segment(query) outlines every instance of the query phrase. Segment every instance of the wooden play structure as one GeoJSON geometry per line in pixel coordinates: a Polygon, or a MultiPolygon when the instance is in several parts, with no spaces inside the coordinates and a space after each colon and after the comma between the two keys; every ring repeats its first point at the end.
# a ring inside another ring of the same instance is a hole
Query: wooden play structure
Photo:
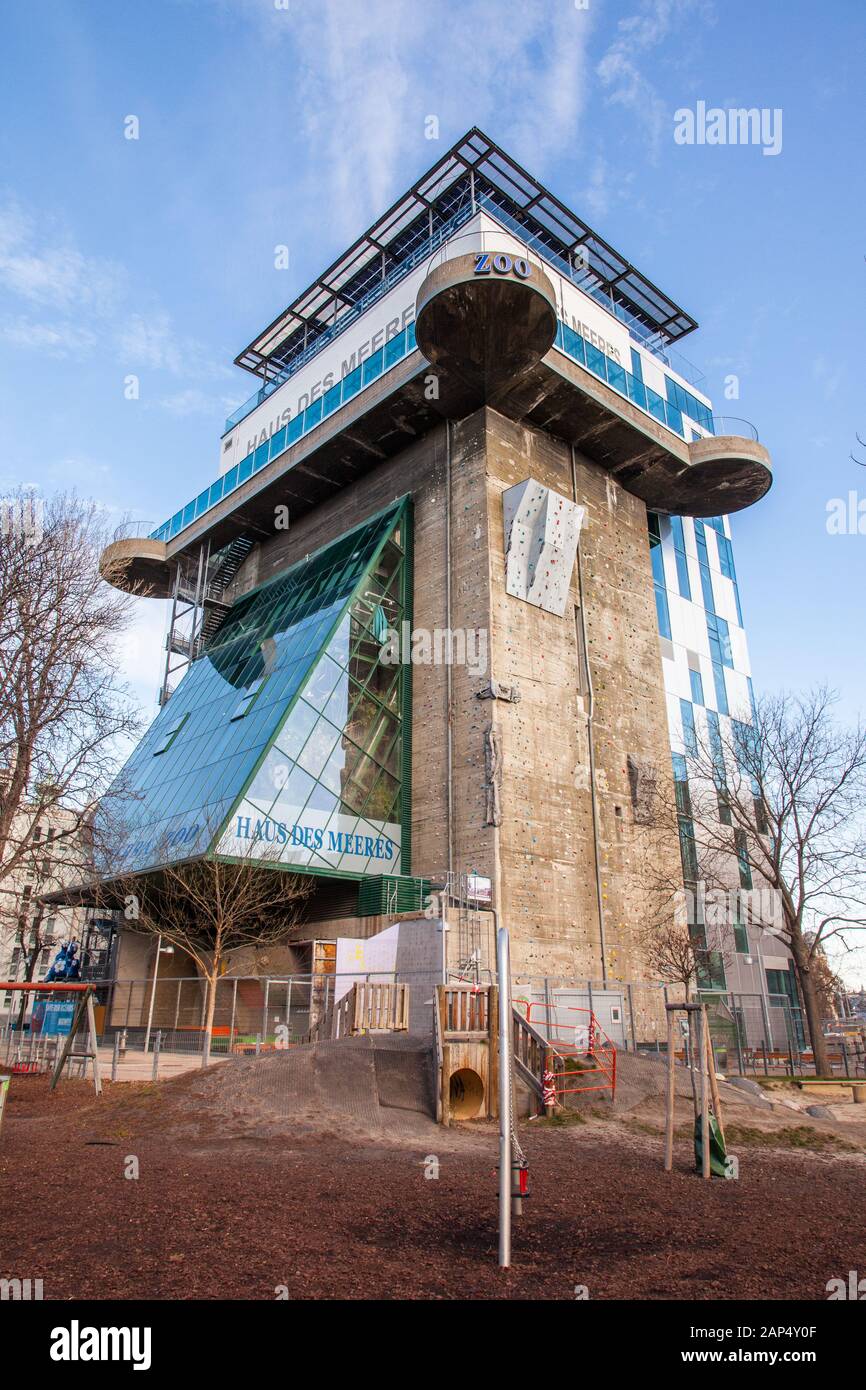
{"type": "Polygon", "coordinates": [[[462,984],[437,985],[434,1009],[434,1033],[439,1084],[437,1099],[437,1120],[447,1127],[453,1119],[495,1118],[498,1113],[498,989],[494,986],[462,984]]]}

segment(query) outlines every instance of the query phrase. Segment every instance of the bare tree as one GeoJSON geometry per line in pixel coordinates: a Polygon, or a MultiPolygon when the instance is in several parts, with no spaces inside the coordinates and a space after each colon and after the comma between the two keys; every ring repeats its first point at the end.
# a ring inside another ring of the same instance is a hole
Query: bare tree
{"type": "MultiPolygon", "coordinates": [[[[820,982],[825,945],[834,938],[846,946],[848,933],[866,927],[866,847],[862,814],[866,799],[866,729],[840,729],[832,714],[836,695],[821,687],[804,694],[783,694],[758,701],[751,722],[719,720],[719,728],[699,732],[688,756],[688,785],[677,787],[677,803],[665,806],[661,797],[654,811],[653,832],[677,828],[681,836],[691,837],[700,881],[725,887],[747,905],[751,924],[781,940],[791,952],[818,1073],[830,1074],[822,1021],[820,982]]],[[[671,893],[671,884],[653,884],[660,898],[671,893]]]]}
{"type": "Polygon", "coordinates": [[[731,954],[722,935],[714,934],[708,937],[705,926],[689,919],[691,915],[685,905],[676,900],[668,913],[659,912],[646,920],[640,935],[640,942],[644,958],[650,969],[667,984],[681,985],[687,1000],[705,985],[709,957],[714,954],[721,960],[727,962],[731,954]]]}
{"type": "Polygon", "coordinates": [[[171,852],[157,853],[155,858],[167,861],[149,872],[114,874],[94,895],[105,904],[123,908],[125,924],[131,930],[159,938],[189,955],[206,983],[205,1040],[202,1066],[210,1061],[217,985],[233,952],[245,947],[263,948],[286,940],[298,923],[315,881],[313,877],[278,868],[274,850],[258,853],[254,845],[243,857],[230,860],[203,857],[185,862],[171,862],[171,852]]]}
{"type": "Polygon", "coordinates": [[[6,501],[0,538],[0,884],[27,870],[42,853],[38,832],[50,826],[55,845],[65,842],[64,859],[79,857],[83,865],[92,848],[94,810],[99,798],[113,776],[125,743],[138,732],[139,720],[119,672],[118,642],[131,620],[132,598],[107,584],[99,572],[100,555],[110,539],[95,503],[60,494],[45,502],[22,490],[6,501]]]}

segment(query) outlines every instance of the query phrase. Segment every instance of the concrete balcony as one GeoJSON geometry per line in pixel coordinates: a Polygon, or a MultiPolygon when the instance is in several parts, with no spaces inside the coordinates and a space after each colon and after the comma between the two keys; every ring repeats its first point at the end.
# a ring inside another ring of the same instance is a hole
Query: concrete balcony
{"type": "Polygon", "coordinates": [[[130,593],[146,597],[169,598],[172,581],[172,568],[167,561],[167,548],[165,542],[142,537],[132,537],[115,541],[105,548],[100,558],[99,567],[102,578],[115,587],[130,593]]]}
{"type": "Polygon", "coordinates": [[[432,269],[418,291],[415,337],[439,378],[439,402],[444,414],[458,418],[484,403],[513,419],[530,423],[572,443],[585,457],[604,466],[622,486],[644,500],[654,510],[700,516],[735,512],[758,501],[772,485],[770,454],[757,440],[734,432],[689,442],[554,344],[556,329],[555,294],[542,268],[525,261],[518,277],[513,256],[500,257],[501,271],[482,275],[475,270],[476,256],[455,256],[432,269]]]}

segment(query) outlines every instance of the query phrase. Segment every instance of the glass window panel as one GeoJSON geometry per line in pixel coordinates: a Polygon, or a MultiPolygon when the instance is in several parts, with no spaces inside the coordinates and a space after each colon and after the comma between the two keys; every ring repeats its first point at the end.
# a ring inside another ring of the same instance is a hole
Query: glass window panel
{"type": "Polygon", "coordinates": [[[324,394],[322,408],[324,417],[326,417],[338,409],[341,403],[341,386],[339,383],[324,394]]]}
{"type": "Polygon", "coordinates": [[[311,732],[298,758],[299,764],[316,777],[321,774],[339,736],[339,730],[328,721],[320,717],[311,732]]]}
{"type": "Polygon", "coordinates": [[[343,401],[347,401],[356,394],[361,389],[362,383],[362,375],[361,368],[357,367],[344,378],[342,385],[342,395],[343,401]]]}
{"type": "Polygon", "coordinates": [[[344,667],[348,666],[351,628],[351,619],[348,613],[341,622],[327,649],[327,655],[344,667]]]}
{"type": "MultiPolygon", "coordinates": [[[[303,690],[303,698],[321,712],[343,673],[342,668],[324,654],[317,664],[313,673],[303,690]]],[[[342,720],[332,721],[341,724],[342,720]]]]}
{"type": "Polygon", "coordinates": [[[605,365],[605,358],[603,353],[591,345],[592,344],[585,344],[586,356],[586,365],[593,373],[604,379],[606,378],[605,365]]]}

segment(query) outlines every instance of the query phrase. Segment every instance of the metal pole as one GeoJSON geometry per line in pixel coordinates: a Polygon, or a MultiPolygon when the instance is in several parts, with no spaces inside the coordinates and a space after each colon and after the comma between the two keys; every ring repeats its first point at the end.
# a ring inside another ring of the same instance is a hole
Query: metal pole
{"type": "Polygon", "coordinates": [[[144,1051],[146,1055],[149,1048],[154,1006],[162,939],[160,934],[158,938],[149,1008],[144,1045],[144,1051]]]}
{"type": "Polygon", "coordinates": [[[233,1051],[237,996],[238,980],[235,978],[233,990],[229,1040],[228,1051],[230,1056],[233,1051]]]}
{"type": "Polygon", "coordinates": [[[152,1078],[155,1082],[158,1078],[159,1061],[161,1038],[161,1031],[157,1031],[154,1041],[152,1072],[152,1078]]]}
{"type": "Polygon", "coordinates": [[[710,1140],[708,1084],[707,1023],[705,1010],[702,1006],[696,1017],[699,1032],[698,1043],[700,1062],[700,1094],[702,1149],[702,1176],[705,1181],[711,1178],[710,1164],[710,1140]]]}
{"type": "Polygon", "coordinates": [[[91,988],[87,993],[87,1013],[90,1043],[92,1054],[92,1070],[95,1091],[98,1097],[102,1092],[102,1086],[98,1053],[98,1044],[95,1018],[94,993],[91,988]]]}
{"type": "Polygon", "coordinates": [[[512,1171],[511,1126],[511,1070],[510,965],[509,938],[507,929],[501,926],[497,932],[497,955],[499,1024],[499,1268],[509,1268],[511,1263],[511,1193],[512,1171]]]}
{"type": "Polygon", "coordinates": [[[116,1081],[118,1068],[120,1043],[120,1032],[116,1031],[114,1037],[113,1055],[112,1059],[111,1076],[112,1083],[116,1081]]]}
{"type": "Polygon", "coordinates": [[[667,1011],[666,1015],[667,1027],[667,1079],[666,1102],[666,1130],[664,1170],[672,1171],[675,1094],[675,1017],[673,1011],[667,1011]]]}

